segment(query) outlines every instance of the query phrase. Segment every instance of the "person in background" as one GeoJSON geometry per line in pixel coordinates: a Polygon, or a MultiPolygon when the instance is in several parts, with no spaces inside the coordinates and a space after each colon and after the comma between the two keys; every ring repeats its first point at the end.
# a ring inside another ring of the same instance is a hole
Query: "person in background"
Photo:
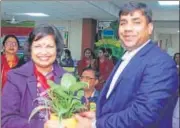
{"type": "Polygon", "coordinates": [[[118,60],[115,56],[112,55],[112,49],[110,48],[106,48],[105,51],[105,56],[110,60],[112,60],[114,65],[116,65],[116,64],[118,60]]]}
{"type": "Polygon", "coordinates": [[[64,51],[65,54],[64,57],[61,62],[62,63],[60,63],[62,67],[73,67],[74,65],[74,64],[71,54],[70,50],[66,49],[64,51]]]}
{"type": "MultiPolygon", "coordinates": [[[[178,98],[175,109],[174,108],[173,117],[173,123],[172,124],[173,128],[179,128],[179,123],[180,119],[179,114],[179,105],[180,95],[180,91],[178,87],[177,93],[178,97],[178,98]]],[[[180,77],[180,67],[179,69],[180,59],[180,53],[175,53],[173,58],[176,63],[176,64],[178,75],[180,77]]],[[[180,81],[177,82],[179,82],[178,85],[179,83],[179,87],[180,87],[180,81]]],[[[179,80],[180,78],[179,78],[178,80],[179,80]]]]}
{"type": "Polygon", "coordinates": [[[82,59],[79,61],[78,60],[77,67],[78,75],[80,76],[81,75],[84,68],[89,67],[90,67],[96,70],[97,66],[97,62],[95,58],[95,56],[93,52],[90,48],[86,48],[84,51],[84,55],[82,59]]]}
{"type": "Polygon", "coordinates": [[[180,66],[179,68],[180,62],[180,53],[175,53],[173,58],[176,63],[176,66],[178,70],[178,74],[180,74],[180,66]]]}
{"type": "Polygon", "coordinates": [[[83,69],[83,71],[80,77],[80,81],[87,82],[88,84],[89,85],[85,88],[84,89],[84,97],[82,98],[82,102],[86,104],[87,104],[87,105],[89,108],[89,110],[94,110],[95,112],[96,107],[96,103],[98,99],[99,93],[100,92],[96,90],[95,87],[98,84],[99,80],[99,75],[98,71],[94,70],[95,69],[88,67],[90,68],[87,68],[83,69]]]}
{"type": "Polygon", "coordinates": [[[20,58],[17,56],[17,52],[20,46],[19,42],[16,36],[14,35],[6,35],[4,38],[3,43],[2,41],[4,51],[3,52],[1,55],[1,69],[2,79],[1,77],[2,83],[2,87],[0,88],[3,88],[5,83],[7,79],[7,73],[10,69],[19,67],[25,63],[26,62],[22,59],[24,58],[20,58]]]}
{"type": "Polygon", "coordinates": [[[180,109],[179,110],[180,101],[179,103],[180,97],[180,91],[178,88],[177,94],[178,92],[177,96],[178,94],[178,100],[177,100],[175,108],[173,114],[172,124],[172,128],[179,128],[179,123],[180,119],[179,115],[180,109]]]}
{"type": "Polygon", "coordinates": [[[108,79],[107,79],[103,89],[100,94],[97,104],[96,112],[83,112],[75,116],[78,123],[76,128],[172,128],[172,117],[174,108],[176,103],[177,95],[175,95],[178,88],[178,78],[176,65],[173,59],[165,52],[160,49],[150,38],[153,31],[152,11],[146,4],[139,2],[135,1],[126,3],[120,8],[119,17],[119,28],[118,33],[120,38],[122,42],[123,47],[127,50],[120,61],[116,65],[108,79]]]}
{"type": "Polygon", "coordinates": [[[100,89],[102,89],[105,82],[109,76],[114,66],[113,61],[108,59],[105,55],[105,48],[100,48],[98,51],[98,57],[97,61],[98,65],[98,70],[100,74],[99,83],[96,87],[97,90],[100,91],[102,90],[100,89]]]}
{"type": "Polygon", "coordinates": [[[52,80],[56,83],[59,84],[62,76],[65,72],[62,67],[59,66],[56,60],[56,58],[59,52],[61,53],[64,45],[62,36],[56,27],[49,25],[43,24],[45,25],[40,25],[34,28],[30,34],[28,40],[28,50],[31,56],[31,60],[26,63],[19,68],[13,69],[8,72],[7,78],[7,82],[6,82],[2,93],[1,102],[1,128],[43,128],[46,120],[48,120],[49,112],[45,110],[41,111],[32,118],[30,122],[27,121],[33,109],[38,106],[44,105],[41,99],[48,98],[46,92],[49,87],[46,80],[52,80]]]}

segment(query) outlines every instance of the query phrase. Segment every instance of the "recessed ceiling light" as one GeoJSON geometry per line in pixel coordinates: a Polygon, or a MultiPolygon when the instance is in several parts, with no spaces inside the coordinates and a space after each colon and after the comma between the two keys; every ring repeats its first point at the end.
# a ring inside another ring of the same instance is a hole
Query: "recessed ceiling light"
{"type": "Polygon", "coordinates": [[[49,15],[42,13],[22,13],[25,15],[32,16],[41,17],[45,17],[49,16],[49,15]]]}
{"type": "Polygon", "coordinates": [[[179,29],[177,32],[179,33],[179,29]]]}
{"type": "Polygon", "coordinates": [[[161,5],[179,5],[179,1],[159,1],[157,2],[161,5]]]}

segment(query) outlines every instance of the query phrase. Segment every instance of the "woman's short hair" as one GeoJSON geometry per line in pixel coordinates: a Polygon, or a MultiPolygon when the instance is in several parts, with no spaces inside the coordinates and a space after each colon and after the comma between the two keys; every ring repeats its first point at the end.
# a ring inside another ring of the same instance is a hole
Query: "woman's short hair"
{"type": "Polygon", "coordinates": [[[10,34],[8,36],[7,34],[4,38],[3,43],[2,41],[3,46],[5,46],[6,40],[9,38],[13,38],[17,41],[18,47],[19,49],[20,45],[18,38],[14,35],[10,34]]]}
{"type": "Polygon", "coordinates": [[[64,52],[66,54],[70,57],[71,57],[71,51],[69,49],[65,49],[64,52]]]}
{"type": "Polygon", "coordinates": [[[84,55],[86,51],[90,51],[92,58],[95,59],[96,58],[94,53],[92,49],[91,48],[88,48],[84,49],[84,55]]]}
{"type": "Polygon", "coordinates": [[[40,25],[39,25],[33,29],[33,31],[29,34],[28,43],[27,51],[30,52],[31,52],[31,48],[33,41],[36,41],[48,35],[52,35],[54,38],[57,49],[57,56],[61,55],[62,52],[64,47],[64,42],[61,34],[57,28],[55,26],[47,24],[42,24],[40,25]]]}
{"type": "Polygon", "coordinates": [[[99,50],[101,50],[104,54],[106,51],[107,50],[103,47],[99,48],[99,50]]]}
{"type": "Polygon", "coordinates": [[[178,55],[180,55],[180,53],[175,53],[173,57],[174,61],[176,57],[178,55]]]}
{"type": "Polygon", "coordinates": [[[86,51],[90,51],[92,53],[93,52],[91,48],[85,48],[84,51],[84,55],[86,51]]]}
{"type": "Polygon", "coordinates": [[[112,50],[113,49],[109,48],[104,49],[111,55],[112,55],[112,50]]]}

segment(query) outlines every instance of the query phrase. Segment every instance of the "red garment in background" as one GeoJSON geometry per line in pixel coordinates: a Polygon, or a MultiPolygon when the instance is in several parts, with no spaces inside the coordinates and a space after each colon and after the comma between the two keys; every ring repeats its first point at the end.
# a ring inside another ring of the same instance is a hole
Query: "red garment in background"
{"type": "Polygon", "coordinates": [[[15,54],[15,57],[13,61],[12,60],[13,65],[14,66],[10,67],[7,60],[5,55],[3,55],[5,54],[1,55],[1,71],[2,79],[1,77],[2,81],[2,88],[3,88],[5,83],[7,79],[7,73],[9,70],[17,65],[19,61],[19,59],[15,54]]]}
{"type": "Polygon", "coordinates": [[[96,87],[95,86],[96,90],[101,90],[102,89],[105,82],[109,76],[114,66],[113,61],[108,59],[106,59],[102,62],[99,61],[99,72],[100,74],[99,83],[96,87]]]}
{"type": "Polygon", "coordinates": [[[89,66],[91,62],[90,59],[89,59],[85,57],[81,60],[79,62],[78,60],[77,68],[79,77],[82,73],[83,69],[89,66]]]}

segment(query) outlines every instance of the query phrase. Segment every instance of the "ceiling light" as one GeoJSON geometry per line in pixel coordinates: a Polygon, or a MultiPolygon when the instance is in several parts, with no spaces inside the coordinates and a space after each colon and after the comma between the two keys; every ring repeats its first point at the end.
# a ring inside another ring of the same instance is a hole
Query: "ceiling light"
{"type": "Polygon", "coordinates": [[[24,13],[25,15],[32,16],[41,17],[45,17],[49,16],[49,15],[42,13],[24,13]]]}
{"type": "Polygon", "coordinates": [[[159,4],[164,6],[165,5],[179,5],[179,1],[158,1],[159,4]]]}
{"type": "Polygon", "coordinates": [[[179,33],[179,29],[177,32],[179,33]]]}

